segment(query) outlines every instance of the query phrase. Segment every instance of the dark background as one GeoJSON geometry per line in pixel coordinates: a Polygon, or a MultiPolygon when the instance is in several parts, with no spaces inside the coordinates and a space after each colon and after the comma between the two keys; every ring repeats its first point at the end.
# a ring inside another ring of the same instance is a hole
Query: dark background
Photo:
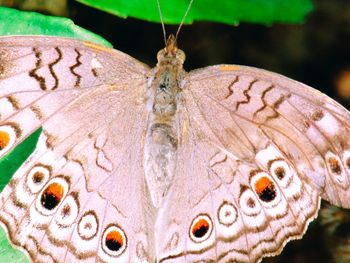
{"type": "MultiPolygon", "coordinates": [[[[269,26],[242,23],[238,26],[230,26],[217,23],[197,22],[183,27],[178,40],[179,48],[185,51],[187,58],[184,66],[188,70],[220,63],[237,64],[253,66],[277,72],[310,85],[328,94],[336,99],[340,99],[336,92],[336,81],[343,72],[350,67],[350,0],[314,0],[315,10],[306,17],[304,24],[292,25],[277,24],[269,26]]],[[[112,43],[114,47],[142,61],[151,66],[155,65],[157,51],[164,47],[162,30],[160,24],[146,22],[131,18],[122,19],[72,1],[68,1],[70,16],[75,23],[102,36],[112,43]]],[[[178,26],[166,26],[167,34],[176,32],[178,26]]],[[[340,101],[344,104],[348,102],[340,101]]]]}

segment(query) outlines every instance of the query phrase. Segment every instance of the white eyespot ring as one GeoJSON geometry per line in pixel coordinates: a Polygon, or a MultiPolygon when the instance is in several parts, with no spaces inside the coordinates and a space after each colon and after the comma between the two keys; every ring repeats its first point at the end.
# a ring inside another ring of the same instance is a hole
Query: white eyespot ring
{"type": "Polygon", "coordinates": [[[80,237],[84,240],[89,240],[93,239],[97,235],[99,227],[99,223],[98,218],[95,212],[91,210],[86,212],[85,212],[80,219],[78,223],[78,233],[80,237]]]}
{"type": "Polygon", "coordinates": [[[239,199],[239,202],[242,213],[243,213],[248,216],[256,216],[260,214],[262,209],[262,208],[259,201],[258,201],[256,196],[253,191],[248,188],[242,192],[242,193],[239,199]]]}
{"type": "Polygon", "coordinates": [[[43,165],[39,164],[40,165],[35,165],[29,172],[27,175],[26,181],[26,185],[31,193],[34,194],[38,193],[43,187],[47,182],[50,177],[51,172],[50,169],[52,169],[48,166],[43,165]]]}
{"type": "Polygon", "coordinates": [[[231,203],[226,201],[224,201],[220,206],[218,210],[217,215],[219,223],[227,227],[229,227],[234,224],[237,220],[238,215],[236,207],[231,203]]]}
{"type": "Polygon", "coordinates": [[[79,205],[77,195],[78,197],[77,193],[72,193],[65,198],[62,203],[59,207],[58,211],[56,212],[55,219],[56,223],[62,228],[65,228],[71,226],[75,221],[78,215],[79,211],[79,205]]]}

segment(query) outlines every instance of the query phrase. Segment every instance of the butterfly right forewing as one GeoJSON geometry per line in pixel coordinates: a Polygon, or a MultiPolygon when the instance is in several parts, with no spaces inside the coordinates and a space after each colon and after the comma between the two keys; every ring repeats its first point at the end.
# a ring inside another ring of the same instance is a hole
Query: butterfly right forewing
{"type": "MultiPolygon", "coordinates": [[[[255,156],[264,145],[273,144],[295,165],[298,171],[305,180],[318,186],[322,197],[334,204],[345,207],[350,207],[349,184],[349,154],[350,144],[347,139],[350,133],[349,121],[350,117],[349,112],[333,100],[316,90],[301,83],[274,73],[249,67],[220,65],[194,72],[191,79],[194,83],[198,82],[191,91],[198,101],[205,99],[212,102],[242,121],[236,123],[245,136],[239,136],[246,146],[251,147],[255,156]],[[247,123],[247,127],[243,126],[247,123]]],[[[203,110],[204,115],[211,114],[209,110],[203,110]]]]}
{"type": "Polygon", "coordinates": [[[231,65],[219,65],[190,72],[184,83],[179,101],[185,110],[179,111],[181,144],[176,174],[173,186],[162,210],[161,219],[156,230],[156,237],[166,242],[159,243],[157,247],[162,262],[177,262],[203,260],[218,262],[237,261],[252,262],[259,261],[262,257],[279,254],[287,241],[301,237],[306,230],[308,223],[316,217],[320,203],[320,196],[335,204],[345,207],[350,207],[348,186],[349,169],[347,163],[349,144],[347,140],[350,131],[348,126],[349,114],[343,107],[324,95],[305,85],[276,74],[254,68],[231,65]]]}

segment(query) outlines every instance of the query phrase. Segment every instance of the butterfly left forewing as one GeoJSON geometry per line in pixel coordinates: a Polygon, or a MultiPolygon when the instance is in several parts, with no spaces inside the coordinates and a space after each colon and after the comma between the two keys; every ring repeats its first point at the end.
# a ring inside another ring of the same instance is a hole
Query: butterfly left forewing
{"type": "Polygon", "coordinates": [[[1,194],[0,220],[5,227],[12,243],[26,251],[34,262],[94,262],[98,261],[109,262],[116,260],[123,262],[137,261],[148,262],[154,255],[150,230],[153,214],[143,176],[142,161],[143,136],[146,124],[147,114],[144,108],[144,95],[147,79],[148,68],[123,53],[89,43],[68,39],[41,37],[8,37],[0,39],[2,68],[0,83],[0,99],[7,102],[6,108],[1,108],[0,131],[3,155],[7,153],[38,127],[43,129],[36,150],[18,170],[1,194]]]}

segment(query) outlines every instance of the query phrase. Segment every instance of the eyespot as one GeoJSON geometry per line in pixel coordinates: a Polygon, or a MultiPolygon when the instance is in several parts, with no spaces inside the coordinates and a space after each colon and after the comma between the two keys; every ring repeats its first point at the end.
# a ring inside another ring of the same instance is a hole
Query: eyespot
{"type": "Polygon", "coordinates": [[[75,192],[69,195],[65,198],[55,216],[55,220],[58,225],[62,228],[68,227],[72,225],[77,217],[79,212],[79,209],[78,194],[75,192]]]}
{"type": "Polygon", "coordinates": [[[7,147],[10,141],[10,136],[8,132],[1,130],[0,131],[0,150],[2,150],[7,147]]]}
{"type": "Polygon", "coordinates": [[[1,126],[0,127],[0,156],[3,152],[4,153],[10,149],[13,145],[18,137],[20,137],[21,132],[17,125],[13,124],[9,124],[1,126]]]}
{"type": "Polygon", "coordinates": [[[276,195],[276,189],[274,183],[266,176],[261,176],[261,177],[257,179],[254,183],[254,189],[256,193],[262,201],[267,202],[269,202],[275,199],[276,195]]]}
{"type": "Polygon", "coordinates": [[[240,215],[244,221],[246,225],[250,228],[261,227],[259,226],[263,225],[266,219],[266,215],[263,211],[262,207],[261,202],[259,202],[255,193],[250,188],[245,185],[241,185],[239,200],[239,207],[240,215]]]}
{"type": "Polygon", "coordinates": [[[51,210],[55,208],[59,203],[62,200],[64,192],[64,188],[61,184],[57,183],[51,183],[45,190],[41,196],[41,203],[45,209],[46,208],[47,210],[51,210]]]}
{"type": "Polygon", "coordinates": [[[250,216],[254,216],[260,213],[262,208],[259,202],[257,202],[256,197],[256,196],[249,188],[243,187],[243,189],[241,189],[241,194],[239,198],[239,204],[242,212],[247,215],[250,216]]]}
{"type": "Polygon", "coordinates": [[[190,239],[197,243],[198,243],[202,242],[208,239],[211,234],[213,227],[212,222],[209,216],[205,214],[201,214],[196,217],[192,222],[189,233],[190,239]]]}
{"type": "Polygon", "coordinates": [[[47,186],[43,189],[36,202],[36,206],[40,212],[44,214],[44,215],[48,215],[54,213],[57,207],[61,202],[65,196],[68,191],[68,184],[66,180],[62,177],[57,177],[49,181],[47,186]]]}
{"type": "Polygon", "coordinates": [[[277,166],[274,170],[274,173],[278,179],[282,180],[284,178],[286,174],[286,169],[285,171],[284,167],[280,166],[278,168],[277,166]]]}
{"type": "Polygon", "coordinates": [[[49,179],[51,171],[51,167],[42,165],[35,165],[29,172],[26,179],[26,185],[31,193],[35,194],[35,193],[39,192],[49,179]]]}
{"type": "Polygon", "coordinates": [[[326,163],[329,173],[335,175],[331,178],[341,185],[348,184],[349,180],[344,170],[342,162],[338,156],[333,153],[329,151],[329,152],[326,153],[325,158],[326,163]]]}
{"type": "Polygon", "coordinates": [[[103,234],[102,241],[102,248],[106,254],[107,254],[113,257],[117,257],[122,254],[125,250],[127,246],[127,240],[126,236],[124,232],[119,226],[115,225],[111,225],[106,228],[106,229],[103,234]]]}
{"type": "Polygon", "coordinates": [[[350,169],[350,151],[346,150],[345,150],[343,154],[343,158],[345,166],[349,171],[350,169]]]}
{"type": "Polygon", "coordinates": [[[282,197],[280,192],[280,188],[276,186],[276,182],[280,182],[279,181],[275,181],[272,176],[265,172],[261,171],[251,171],[250,184],[253,191],[257,197],[261,201],[261,205],[267,208],[271,208],[274,207],[274,208],[282,201],[283,197],[282,197]]]}
{"type": "Polygon", "coordinates": [[[331,172],[336,174],[340,175],[342,171],[340,163],[338,159],[334,157],[329,157],[327,160],[328,165],[331,172]]]}
{"type": "Polygon", "coordinates": [[[224,225],[228,227],[232,225],[237,220],[237,216],[238,216],[236,207],[232,204],[226,201],[224,201],[220,206],[218,210],[218,215],[217,215],[219,223],[224,225]]]}
{"type": "Polygon", "coordinates": [[[275,179],[282,188],[290,188],[292,181],[293,183],[293,189],[299,192],[300,186],[300,182],[297,176],[290,167],[285,160],[281,159],[275,159],[269,163],[269,167],[270,173],[275,179]]]}
{"type": "Polygon", "coordinates": [[[84,213],[84,214],[80,219],[78,223],[78,233],[80,237],[84,240],[90,240],[95,237],[98,231],[99,225],[98,217],[94,211],[88,211],[84,213]]]}
{"type": "Polygon", "coordinates": [[[317,121],[321,120],[324,116],[324,114],[321,109],[318,109],[314,111],[311,116],[312,120],[317,121]]]}

